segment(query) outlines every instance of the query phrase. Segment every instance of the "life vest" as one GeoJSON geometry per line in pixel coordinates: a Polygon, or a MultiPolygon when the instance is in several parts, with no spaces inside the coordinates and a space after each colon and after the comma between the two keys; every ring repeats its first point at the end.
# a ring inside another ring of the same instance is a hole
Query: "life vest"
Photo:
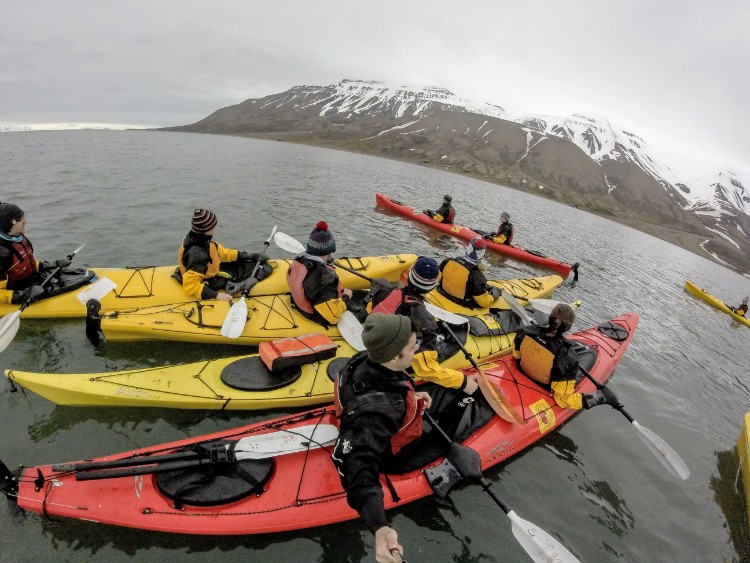
{"type": "Polygon", "coordinates": [[[36,262],[33,252],[33,247],[28,239],[24,235],[19,242],[13,242],[0,239],[0,244],[9,249],[11,256],[11,260],[10,265],[6,273],[7,279],[6,288],[10,290],[25,287],[25,281],[32,276],[38,271],[36,262]]]}
{"type": "Polygon", "coordinates": [[[390,294],[372,309],[372,313],[394,314],[399,305],[405,302],[420,302],[418,299],[410,295],[404,294],[402,289],[394,289],[390,294]]]}
{"type": "Polygon", "coordinates": [[[555,356],[554,354],[531,336],[527,335],[522,340],[519,350],[521,356],[520,361],[521,371],[526,375],[539,383],[545,385],[549,385],[551,380],[551,372],[555,356]]]}
{"type": "Polygon", "coordinates": [[[456,213],[455,208],[451,207],[448,212],[443,222],[453,224],[456,213]]]}
{"type": "Polygon", "coordinates": [[[422,432],[422,418],[421,414],[424,407],[424,399],[417,398],[413,384],[410,379],[399,381],[382,381],[377,374],[372,374],[369,369],[356,381],[352,382],[351,377],[357,369],[367,358],[367,352],[362,352],[352,358],[345,368],[338,375],[334,388],[334,407],[337,419],[356,416],[358,411],[366,410],[370,403],[368,396],[384,393],[398,393],[404,397],[405,407],[405,412],[402,424],[397,433],[391,437],[390,442],[392,455],[396,454],[409,443],[421,436],[422,432]]]}
{"type": "Polygon", "coordinates": [[[302,311],[311,315],[315,312],[313,306],[307,298],[304,292],[303,286],[303,282],[308,272],[307,267],[299,261],[293,260],[287,272],[287,280],[294,304],[302,311]]]}
{"type": "Polygon", "coordinates": [[[460,300],[465,300],[466,293],[466,289],[470,273],[470,269],[463,263],[461,259],[456,260],[449,260],[445,265],[443,269],[443,274],[440,283],[441,289],[449,295],[460,300]]]}
{"type": "MultiPolygon", "coordinates": [[[[506,236],[505,241],[501,244],[511,245],[513,239],[514,233],[514,228],[511,223],[507,223],[507,228],[508,228],[509,232],[506,236]]],[[[506,223],[501,223],[497,230],[497,237],[501,236],[503,233],[503,227],[506,223]]]]}
{"type": "MultiPolygon", "coordinates": [[[[221,260],[218,250],[218,244],[215,240],[210,240],[208,250],[211,261],[204,276],[204,279],[213,278],[217,276],[220,270],[221,260]]],[[[192,242],[185,246],[181,246],[178,255],[178,264],[182,275],[184,276],[187,271],[184,261],[184,257],[187,250],[199,243],[196,242],[192,242]]]]}

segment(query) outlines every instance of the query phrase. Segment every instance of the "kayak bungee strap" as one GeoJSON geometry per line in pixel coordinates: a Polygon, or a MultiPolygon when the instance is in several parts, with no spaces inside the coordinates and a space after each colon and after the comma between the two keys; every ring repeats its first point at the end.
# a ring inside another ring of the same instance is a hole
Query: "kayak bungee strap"
{"type": "Polygon", "coordinates": [[[113,291],[118,298],[134,298],[151,297],[154,295],[153,290],[153,282],[155,270],[155,267],[150,266],[148,267],[138,267],[132,268],[132,272],[130,276],[123,285],[119,292],[115,288],[113,291]],[[131,283],[137,277],[140,281],[139,286],[142,285],[146,293],[141,293],[129,295],[125,295],[125,292],[131,283]],[[145,270],[150,270],[151,275],[149,281],[144,277],[143,272],[145,270]]]}

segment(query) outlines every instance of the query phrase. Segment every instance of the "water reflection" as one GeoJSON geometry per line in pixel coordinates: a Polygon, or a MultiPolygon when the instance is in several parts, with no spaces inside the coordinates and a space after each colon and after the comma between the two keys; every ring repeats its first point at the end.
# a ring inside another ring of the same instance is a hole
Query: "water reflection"
{"type": "Polygon", "coordinates": [[[736,448],[715,452],[717,460],[717,473],[710,477],[709,485],[714,492],[714,499],[724,515],[729,531],[730,538],[739,559],[731,559],[735,561],[750,561],[750,528],[748,524],[748,516],[743,495],[743,483],[739,471],[739,460],[736,448]]]}

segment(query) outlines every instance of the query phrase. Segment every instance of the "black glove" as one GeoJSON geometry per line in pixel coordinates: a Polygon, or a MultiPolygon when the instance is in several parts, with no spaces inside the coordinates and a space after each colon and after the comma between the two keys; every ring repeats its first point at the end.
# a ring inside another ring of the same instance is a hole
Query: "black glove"
{"type": "Polygon", "coordinates": [[[250,277],[240,282],[228,282],[225,288],[226,292],[233,295],[238,293],[245,292],[250,292],[254,286],[258,283],[258,279],[254,277],[250,277]]]}
{"type": "Polygon", "coordinates": [[[269,256],[263,253],[248,253],[241,250],[238,254],[238,261],[254,261],[265,262],[269,260],[269,256]]]}
{"type": "Polygon", "coordinates": [[[605,386],[593,394],[583,394],[583,408],[588,409],[598,405],[607,404],[611,405],[613,408],[617,409],[622,407],[617,398],[614,392],[605,386]]]}
{"type": "Polygon", "coordinates": [[[11,301],[12,304],[21,304],[27,302],[32,303],[40,298],[45,292],[43,287],[39,285],[33,285],[21,291],[15,291],[12,296],[11,301]]]}

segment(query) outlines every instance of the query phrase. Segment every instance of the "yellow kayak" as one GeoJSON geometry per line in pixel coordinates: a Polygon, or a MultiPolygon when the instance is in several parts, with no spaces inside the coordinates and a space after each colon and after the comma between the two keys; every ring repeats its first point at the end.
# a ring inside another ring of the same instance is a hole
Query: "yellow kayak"
{"type": "Polygon", "coordinates": [[[748,523],[750,523],[750,412],[744,414],[743,426],[737,441],[737,448],[742,476],[746,509],[748,513],[748,523]]]}
{"type": "MultiPolygon", "coordinates": [[[[193,300],[184,291],[181,284],[172,276],[176,266],[160,266],[155,267],[111,268],[98,268],[88,269],[97,276],[88,284],[75,290],[38,301],[22,312],[22,317],[45,318],[86,317],[85,303],[90,298],[97,298],[105,311],[162,306],[193,300]]],[[[384,278],[396,283],[404,270],[408,270],[418,257],[413,254],[351,258],[337,258],[337,262],[369,277],[384,278]]],[[[273,295],[288,292],[286,273],[292,260],[269,260],[274,273],[256,284],[249,295],[273,295]]],[[[337,272],[343,285],[350,289],[366,289],[370,286],[367,281],[340,268],[337,272]]],[[[16,311],[20,305],[0,304],[0,317],[16,311]]]]}
{"type": "MultiPolygon", "coordinates": [[[[335,340],[342,338],[336,325],[325,327],[302,316],[293,305],[289,294],[251,296],[246,300],[248,316],[244,329],[239,337],[231,339],[221,335],[221,328],[231,306],[228,302],[220,300],[192,301],[164,306],[116,311],[102,314],[99,325],[108,341],[122,341],[162,340],[219,344],[256,345],[264,341],[315,333],[322,333],[335,340]]],[[[495,285],[512,288],[511,292],[529,299],[548,297],[562,282],[561,276],[553,275],[536,278],[490,282],[495,285]]],[[[491,317],[489,308],[469,309],[453,302],[441,295],[436,289],[428,295],[427,301],[453,312],[479,318],[491,317]]],[[[503,299],[497,299],[492,309],[510,309],[503,299]]],[[[492,318],[486,318],[492,329],[496,326],[492,318]]]]}
{"type": "MultiPolygon", "coordinates": [[[[26,372],[9,369],[4,372],[10,380],[60,405],[87,406],[161,407],[187,409],[244,410],[297,407],[329,403],[333,400],[333,376],[356,351],[345,342],[341,340],[335,358],[276,373],[270,372],[257,354],[172,366],[115,372],[76,374],[50,374],[26,372]]],[[[485,362],[510,353],[515,333],[479,337],[466,333],[465,329],[454,331],[477,361],[485,362]]],[[[441,364],[454,369],[469,368],[470,364],[458,347],[446,341],[440,351],[449,357],[441,364]]]]}
{"type": "Polygon", "coordinates": [[[728,314],[737,321],[745,325],[750,327],[750,318],[745,317],[737,314],[721,300],[713,296],[688,280],[685,283],[685,290],[723,312],[728,314]]]}

